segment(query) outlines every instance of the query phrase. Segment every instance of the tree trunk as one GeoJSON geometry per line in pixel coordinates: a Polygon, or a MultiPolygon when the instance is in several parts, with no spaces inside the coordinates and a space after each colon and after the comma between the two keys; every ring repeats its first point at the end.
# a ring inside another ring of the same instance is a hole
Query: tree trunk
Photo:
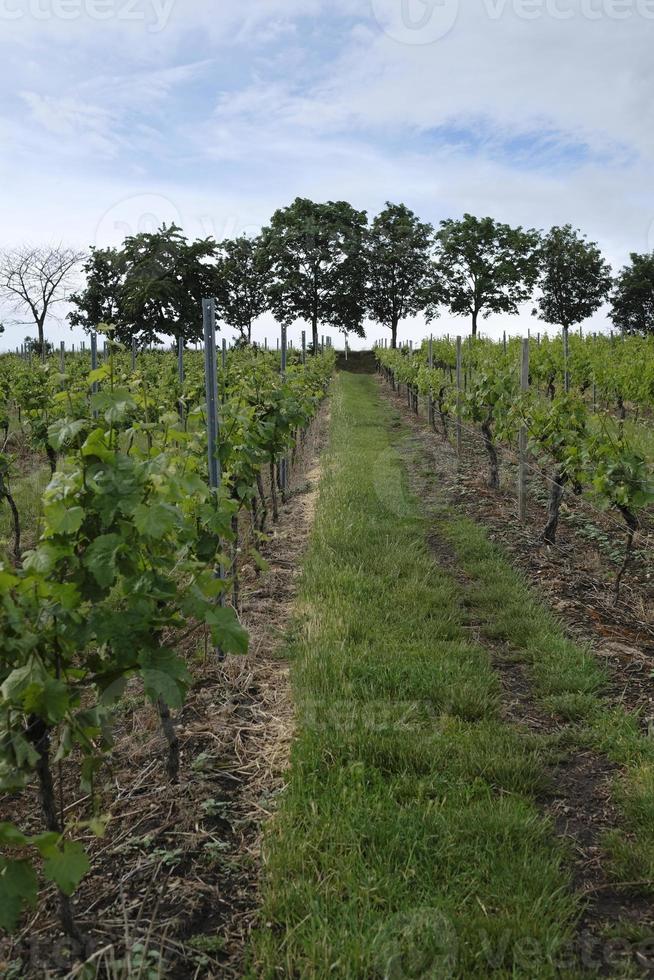
{"type": "Polygon", "coordinates": [[[489,460],[489,479],[488,484],[491,489],[496,490],[500,490],[500,478],[499,473],[498,458],[493,439],[492,424],[492,417],[490,414],[480,427],[484,437],[484,444],[489,460]]]}
{"type": "Polygon", "coordinates": [[[43,315],[37,322],[38,337],[40,348],[41,361],[45,361],[46,353],[45,349],[44,328],[45,317],[43,315]]]}
{"type": "Polygon", "coordinates": [[[315,314],[312,318],[312,332],[313,354],[315,357],[319,351],[318,328],[318,318],[315,314]]]}
{"type": "Polygon", "coordinates": [[[397,341],[398,321],[393,319],[391,326],[392,336],[391,345],[392,349],[397,349],[397,341]]]}
{"type": "Polygon", "coordinates": [[[548,506],[548,520],[543,534],[543,538],[546,543],[553,545],[556,543],[556,535],[558,526],[560,506],[564,495],[565,486],[567,479],[562,471],[558,471],[555,476],[552,484],[548,506]]]}
{"type": "Polygon", "coordinates": [[[478,326],[478,311],[474,309],[472,316],[472,336],[476,338],[477,334],[478,326]]]}

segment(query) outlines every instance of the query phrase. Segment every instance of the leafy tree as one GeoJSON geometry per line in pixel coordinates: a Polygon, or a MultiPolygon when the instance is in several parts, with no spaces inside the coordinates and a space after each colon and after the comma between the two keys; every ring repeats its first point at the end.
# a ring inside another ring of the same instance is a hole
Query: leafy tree
{"type": "Polygon", "coordinates": [[[217,268],[217,297],[222,318],[231,327],[239,331],[242,340],[250,344],[252,323],[270,307],[270,261],[267,251],[263,248],[261,238],[249,238],[244,235],[235,239],[222,241],[220,248],[222,253],[217,268]]]}
{"type": "Polygon", "coordinates": [[[72,324],[80,324],[91,330],[101,322],[114,323],[116,338],[123,343],[136,336],[144,346],[156,340],[159,335],[180,337],[193,341],[202,339],[202,324],[199,312],[203,297],[215,295],[217,287],[215,261],[219,248],[211,238],[189,242],[178,227],[164,225],[156,232],[127,237],[121,250],[95,250],[85,268],[87,279],[85,290],[71,298],[78,308],[69,317],[72,324]]]}
{"type": "Polygon", "coordinates": [[[453,314],[470,316],[472,320],[472,336],[477,335],[479,317],[487,318],[492,313],[517,314],[519,305],[530,299],[537,276],[537,251],[540,238],[538,232],[500,223],[489,217],[480,219],[466,213],[461,220],[442,220],[436,239],[437,279],[429,312],[433,313],[439,302],[444,302],[453,314]]]}
{"type": "Polygon", "coordinates": [[[41,247],[25,246],[0,252],[0,297],[6,301],[17,311],[27,315],[37,327],[39,350],[45,356],[44,336],[45,324],[55,307],[66,300],[76,270],[83,258],[82,252],[59,245],[54,247],[41,247]]]}
{"type": "Polygon", "coordinates": [[[100,323],[118,324],[121,320],[121,289],[124,278],[125,263],[121,252],[116,248],[99,249],[93,248],[83,267],[86,280],[85,290],[71,295],[70,301],[76,307],[67,317],[72,327],[82,327],[88,331],[95,330],[100,323]]]}
{"type": "Polygon", "coordinates": [[[48,341],[43,341],[43,343],[36,339],[31,337],[25,337],[24,342],[25,353],[39,355],[37,354],[50,355],[54,350],[54,345],[48,341]]]}
{"type": "Polygon", "coordinates": [[[271,291],[272,308],[279,319],[287,324],[301,318],[311,324],[314,353],[318,348],[318,324],[364,336],[366,264],[365,249],[366,213],[354,210],[347,202],[316,203],[298,197],[290,207],[276,211],[268,228],[264,229],[263,242],[271,263],[272,278],[271,291]]]}
{"type": "Polygon", "coordinates": [[[553,227],[543,240],[540,254],[541,268],[539,283],[541,294],[538,299],[535,315],[549,324],[561,326],[566,333],[570,327],[582,322],[598,310],[607,298],[611,287],[611,270],[595,243],[590,242],[570,225],[553,227]]]}
{"type": "Polygon", "coordinates": [[[625,266],[617,278],[613,295],[611,317],[614,323],[624,334],[654,334],[654,253],[648,254],[631,253],[631,266],[625,266]]]}
{"type": "Polygon", "coordinates": [[[387,202],[386,208],[373,220],[368,237],[367,257],[368,261],[368,284],[367,297],[369,313],[381,324],[391,329],[392,336],[391,347],[396,348],[398,323],[406,317],[419,313],[429,303],[427,290],[432,277],[432,264],[430,256],[433,228],[430,224],[420,222],[415,214],[403,204],[394,204],[387,202]]]}

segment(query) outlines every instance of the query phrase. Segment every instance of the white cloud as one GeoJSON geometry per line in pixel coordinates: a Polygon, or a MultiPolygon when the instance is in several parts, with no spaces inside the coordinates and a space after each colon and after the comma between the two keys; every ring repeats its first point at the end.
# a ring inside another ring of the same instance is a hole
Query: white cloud
{"type": "MultiPolygon", "coordinates": [[[[454,24],[434,43],[412,43],[431,0],[408,0],[409,28],[401,18],[401,0],[252,0],[217,4],[211,0],[176,0],[165,29],[153,34],[150,20],[49,20],[2,23],[0,82],[5,96],[0,113],[0,240],[67,240],[83,245],[177,214],[190,234],[232,234],[255,229],[292,197],[343,198],[374,212],[388,199],[404,200],[429,221],[467,210],[538,228],[571,220],[600,242],[611,262],[619,266],[631,251],[652,248],[654,127],[653,20],[639,14],[634,0],[627,20],[614,19],[609,0],[537,0],[528,8],[515,0],[444,0],[445,15],[457,6],[454,24]]],[[[519,319],[515,329],[538,328],[530,319],[519,319]]],[[[152,0],[140,0],[140,10],[153,14],[152,0]]],[[[436,328],[453,331],[458,323],[442,320],[436,328]]]]}

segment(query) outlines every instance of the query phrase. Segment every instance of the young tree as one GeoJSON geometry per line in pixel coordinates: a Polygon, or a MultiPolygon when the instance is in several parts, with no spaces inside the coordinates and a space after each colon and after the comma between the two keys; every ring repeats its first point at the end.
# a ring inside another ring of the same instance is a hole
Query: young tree
{"type": "Polygon", "coordinates": [[[365,212],[356,211],[348,202],[315,203],[298,197],[290,207],[276,211],[268,228],[263,231],[263,245],[271,262],[272,282],[270,291],[272,308],[282,322],[291,323],[295,319],[303,319],[311,324],[314,354],[318,348],[318,325],[322,323],[343,331],[364,335],[366,266],[364,241],[367,221],[365,212]]]}
{"type": "Polygon", "coordinates": [[[654,334],[654,253],[646,254],[631,253],[631,265],[624,267],[616,279],[612,302],[611,318],[616,326],[625,334],[654,334]]]}
{"type": "Polygon", "coordinates": [[[223,319],[231,327],[239,331],[243,341],[250,343],[252,323],[270,307],[270,262],[267,251],[263,248],[261,238],[250,238],[242,236],[236,239],[223,241],[220,246],[221,253],[216,272],[218,305],[223,319]]]}
{"type": "Polygon", "coordinates": [[[538,283],[541,293],[537,301],[537,309],[533,312],[542,320],[553,325],[561,326],[566,334],[571,327],[582,322],[598,310],[608,297],[611,286],[611,269],[595,243],[587,241],[584,235],[573,229],[571,225],[560,227],[554,226],[543,239],[540,254],[541,270],[538,283]]]}
{"type": "Polygon", "coordinates": [[[391,346],[396,349],[398,324],[404,317],[415,315],[425,308],[429,302],[428,290],[432,277],[432,264],[430,253],[433,237],[433,226],[420,222],[415,214],[403,204],[394,204],[387,202],[386,208],[373,220],[367,242],[368,285],[367,292],[368,313],[378,322],[392,330],[391,346]]]}
{"type": "Polygon", "coordinates": [[[530,299],[537,276],[537,251],[540,239],[538,232],[500,223],[489,217],[480,219],[466,213],[462,220],[443,220],[436,236],[437,283],[435,289],[435,300],[430,305],[429,312],[434,312],[437,302],[442,299],[454,315],[471,316],[473,337],[477,335],[479,317],[486,318],[493,313],[517,314],[520,304],[530,299]]]}
{"type": "Polygon", "coordinates": [[[60,245],[52,247],[23,246],[0,253],[0,297],[9,303],[16,312],[26,314],[37,327],[39,349],[43,354],[45,350],[44,341],[45,323],[55,307],[66,300],[77,268],[85,254],[73,249],[60,245]]]}

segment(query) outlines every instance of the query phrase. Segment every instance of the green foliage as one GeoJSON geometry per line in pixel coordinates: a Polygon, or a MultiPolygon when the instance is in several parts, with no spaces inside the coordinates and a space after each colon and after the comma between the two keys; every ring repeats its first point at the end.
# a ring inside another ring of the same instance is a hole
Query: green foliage
{"type": "Polygon", "coordinates": [[[543,240],[539,255],[540,269],[539,283],[540,291],[535,314],[548,323],[562,326],[566,329],[585,320],[598,310],[608,296],[611,286],[611,270],[596,244],[587,241],[581,233],[567,225],[562,227],[553,227],[543,240]]]}
{"type": "Polygon", "coordinates": [[[217,295],[221,319],[229,326],[238,331],[243,342],[250,343],[252,323],[269,308],[270,302],[269,288],[271,279],[270,258],[267,252],[263,247],[261,237],[252,239],[244,235],[232,240],[224,240],[220,246],[220,257],[216,271],[217,295]]]}
{"type": "Polygon", "coordinates": [[[127,238],[120,249],[93,249],[84,267],[86,282],[84,290],[70,297],[76,309],[67,317],[72,325],[94,330],[100,322],[115,324],[117,338],[124,342],[136,336],[143,346],[155,341],[160,336],[184,337],[188,341],[201,340],[202,324],[198,314],[203,297],[217,294],[215,268],[210,262],[217,257],[218,246],[211,238],[189,242],[178,227],[164,225],[156,233],[141,233],[127,238]]]}
{"type": "MultiPolygon", "coordinates": [[[[285,378],[280,377],[278,357],[253,350],[231,352],[219,382],[224,397],[219,444],[223,481],[215,493],[207,487],[204,369],[201,355],[186,354],[186,382],[179,384],[174,356],[140,355],[138,372],[132,374],[129,355],[111,338],[108,362],[89,374],[87,357],[67,358],[66,392],[52,363],[30,367],[18,358],[0,359],[0,385],[36,447],[46,446],[55,455],[55,471],[43,495],[40,533],[33,548],[13,565],[0,562],[0,792],[19,791],[38,777],[43,792],[43,771],[51,762],[70,758],[79,763],[82,789],[92,794],[95,777],[111,744],[111,719],[130,678],[138,681],[151,703],[181,709],[189,684],[188,666],[175,648],[175,637],[194,624],[205,624],[215,647],[227,653],[246,654],[249,640],[233,609],[218,602],[232,584],[215,576],[225,543],[231,540],[233,516],[251,501],[259,472],[293,447],[297,431],[308,424],[326,391],[334,367],[333,351],[312,359],[304,369],[291,354],[285,378]],[[177,409],[180,401],[186,406],[182,420],[177,409]]],[[[45,814],[49,837],[26,839],[16,827],[3,828],[5,841],[30,854],[0,864],[0,918],[7,927],[14,927],[22,906],[35,901],[35,861],[41,858],[43,874],[69,896],[89,866],[73,827],[53,827],[59,818],[45,814]]],[[[0,455],[0,467],[5,478],[11,459],[0,455]]]]}
{"type": "Polygon", "coordinates": [[[536,231],[510,227],[489,217],[480,219],[466,213],[462,219],[442,221],[436,239],[437,282],[434,288],[431,307],[435,313],[439,304],[444,303],[454,315],[464,315],[472,317],[472,334],[476,337],[479,316],[484,318],[493,313],[517,314],[520,303],[530,299],[538,273],[538,247],[540,239],[536,231]]]}
{"type": "Polygon", "coordinates": [[[616,279],[612,302],[611,318],[616,326],[626,334],[635,334],[650,335],[654,334],[654,253],[646,254],[631,253],[631,264],[623,268],[616,279]]]}
{"type": "Polygon", "coordinates": [[[387,203],[386,208],[372,221],[367,241],[368,284],[367,291],[368,312],[378,322],[392,331],[392,348],[396,347],[397,329],[401,319],[418,314],[428,305],[429,287],[433,281],[433,265],[430,255],[433,232],[432,226],[419,221],[416,215],[404,205],[387,203]]]}
{"type": "Polygon", "coordinates": [[[299,197],[289,207],[276,211],[269,225],[262,233],[263,245],[271,261],[273,279],[271,289],[272,308],[280,322],[288,323],[301,319],[311,324],[314,352],[318,346],[318,324],[363,335],[366,272],[365,251],[366,213],[354,210],[347,202],[316,203],[299,197]]]}

